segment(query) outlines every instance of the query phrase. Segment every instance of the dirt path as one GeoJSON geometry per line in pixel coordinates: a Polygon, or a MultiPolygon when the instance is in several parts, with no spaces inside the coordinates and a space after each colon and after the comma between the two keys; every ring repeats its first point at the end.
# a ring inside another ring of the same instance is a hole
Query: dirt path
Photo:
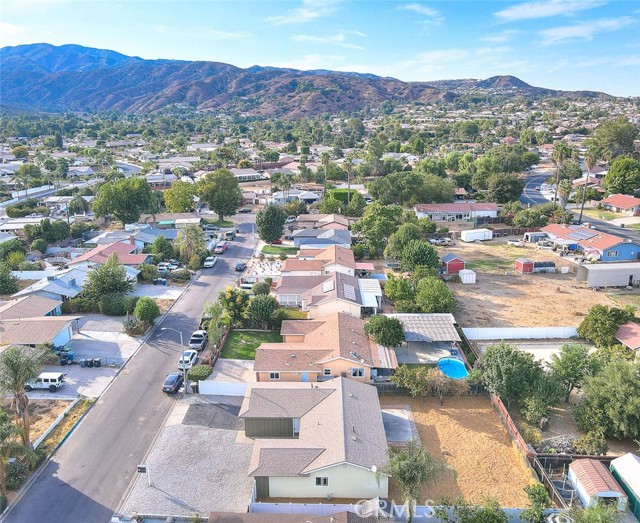
{"type": "MultiPolygon", "coordinates": [[[[493,497],[504,507],[526,507],[527,499],[523,489],[526,485],[535,480],[516,449],[486,397],[472,397],[446,398],[442,408],[434,398],[428,398],[426,404],[421,399],[390,397],[380,397],[382,405],[408,404],[412,408],[422,445],[432,454],[446,461],[456,473],[456,477],[445,476],[434,485],[422,489],[420,504],[430,500],[438,501],[444,498],[452,500],[459,496],[472,503],[479,503],[488,497],[493,497]]],[[[401,496],[398,487],[390,483],[389,498],[401,503],[401,496]]]]}

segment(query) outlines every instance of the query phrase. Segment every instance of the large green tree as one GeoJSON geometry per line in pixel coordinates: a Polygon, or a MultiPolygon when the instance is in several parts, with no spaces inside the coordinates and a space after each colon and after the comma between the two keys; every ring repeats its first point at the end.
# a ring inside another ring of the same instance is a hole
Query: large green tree
{"type": "Polygon", "coordinates": [[[613,160],[618,156],[625,154],[629,154],[635,152],[634,141],[638,136],[639,132],[638,127],[629,122],[624,117],[620,117],[616,119],[607,120],[598,126],[593,135],[593,141],[603,157],[609,161],[613,160]]]}
{"type": "Polygon", "coordinates": [[[158,263],[165,260],[172,259],[174,256],[174,249],[172,243],[165,236],[161,235],[156,237],[152,243],[149,247],[149,252],[154,255],[154,261],[158,263]]]}
{"type": "Polygon", "coordinates": [[[108,294],[123,293],[131,292],[136,284],[128,278],[125,267],[119,264],[117,253],[113,253],[103,265],[89,272],[88,276],[83,288],[83,296],[88,299],[96,302],[102,297],[108,294]]]}
{"type": "Polygon", "coordinates": [[[230,324],[236,326],[240,324],[243,318],[250,299],[249,294],[241,289],[229,287],[219,293],[219,302],[222,306],[225,312],[225,314],[229,319],[230,324]]]}
{"type": "Polygon", "coordinates": [[[164,196],[164,200],[167,211],[177,213],[184,213],[193,211],[196,205],[195,198],[198,192],[197,187],[195,184],[183,181],[174,181],[170,188],[165,191],[164,196]]]}
{"type": "Polygon", "coordinates": [[[403,250],[408,243],[413,240],[420,240],[423,236],[421,228],[417,225],[413,223],[405,223],[400,226],[389,238],[386,246],[384,250],[384,257],[389,260],[401,260],[403,250]]]}
{"type": "Polygon", "coordinates": [[[421,240],[411,240],[402,248],[401,261],[401,266],[404,271],[412,271],[419,266],[434,268],[439,267],[440,261],[436,249],[428,242],[421,240]]]}
{"type": "Polygon", "coordinates": [[[456,299],[445,283],[439,277],[427,276],[418,282],[416,290],[415,303],[422,313],[454,313],[457,307],[456,299]]]}
{"type": "Polygon", "coordinates": [[[26,382],[36,378],[39,374],[44,362],[44,351],[39,348],[33,348],[21,346],[11,346],[0,354],[0,390],[13,396],[13,410],[15,415],[16,423],[20,429],[20,435],[23,446],[29,449],[33,448],[30,438],[31,424],[31,418],[29,410],[29,399],[24,388],[26,382]]]}
{"type": "Polygon", "coordinates": [[[0,262],[0,295],[7,295],[16,293],[18,290],[18,278],[12,274],[11,268],[8,264],[4,262],[0,262]]]}
{"type": "Polygon", "coordinates": [[[286,212],[280,207],[273,205],[269,205],[256,213],[256,226],[260,239],[269,244],[281,238],[284,232],[284,225],[287,218],[286,212]]]}
{"type": "Polygon", "coordinates": [[[218,214],[219,220],[223,220],[225,216],[234,215],[242,203],[242,193],[238,181],[232,173],[225,169],[220,169],[206,175],[199,188],[201,201],[208,203],[209,209],[218,214]]]}
{"type": "Polygon", "coordinates": [[[201,256],[206,250],[207,246],[206,244],[207,238],[205,232],[197,225],[191,224],[179,230],[173,246],[178,249],[181,258],[187,263],[191,263],[193,256],[201,256]]]}
{"type": "Polygon", "coordinates": [[[268,329],[272,327],[274,320],[274,314],[278,306],[277,302],[275,297],[267,294],[262,294],[255,296],[250,300],[245,312],[245,316],[249,324],[255,328],[264,329],[268,329]]]}
{"type": "Polygon", "coordinates": [[[610,168],[604,178],[603,183],[608,192],[614,194],[626,194],[633,195],[636,191],[640,189],[640,161],[626,157],[618,157],[613,162],[610,168]]]}
{"type": "Polygon", "coordinates": [[[365,334],[373,338],[376,343],[388,347],[398,347],[405,341],[404,329],[402,323],[396,318],[380,315],[373,315],[365,325],[364,330],[365,334]]]}
{"type": "Polygon", "coordinates": [[[487,200],[501,204],[517,200],[521,195],[524,188],[524,181],[517,173],[499,173],[489,177],[488,182],[487,200]]]}
{"type": "Polygon", "coordinates": [[[593,375],[598,368],[598,364],[597,359],[592,356],[587,346],[580,344],[564,344],[558,353],[551,355],[550,367],[554,375],[562,381],[565,386],[565,401],[569,401],[570,393],[577,388],[581,388],[587,377],[593,375]]]}
{"type": "Polygon", "coordinates": [[[622,309],[603,305],[596,305],[591,307],[578,328],[578,335],[593,342],[599,347],[604,348],[608,348],[618,343],[615,338],[615,334],[619,326],[634,319],[635,316],[633,310],[629,308],[622,309]]]}
{"type": "Polygon", "coordinates": [[[152,192],[149,185],[144,178],[136,177],[133,177],[105,183],[99,188],[98,193],[93,203],[93,209],[96,215],[100,217],[108,215],[112,215],[123,224],[134,223],[138,221],[142,213],[148,210],[152,200],[152,192]]]}
{"type": "Polygon", "coordinates": [[[370,251],[374,254],[378,249],[383,250],[387,240],[397,229],[403,220],[404,210],[398,205],[384,205],[376,202],[367,206],[364,212],[363,217],[352,226],[353,231],[360,234],[370,251]]]}

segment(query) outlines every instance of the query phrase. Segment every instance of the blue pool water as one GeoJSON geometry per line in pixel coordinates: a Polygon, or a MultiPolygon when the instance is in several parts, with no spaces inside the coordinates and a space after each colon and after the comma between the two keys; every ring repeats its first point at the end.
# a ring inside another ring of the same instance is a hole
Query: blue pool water
{"type": "Polygon", "coordinates": [[[438,367],[444,375],[450,378],[455,379],[459,379],[466,378],[469,374],[463,362],[456,358],[445,357],[438,360],[438,367]]]}

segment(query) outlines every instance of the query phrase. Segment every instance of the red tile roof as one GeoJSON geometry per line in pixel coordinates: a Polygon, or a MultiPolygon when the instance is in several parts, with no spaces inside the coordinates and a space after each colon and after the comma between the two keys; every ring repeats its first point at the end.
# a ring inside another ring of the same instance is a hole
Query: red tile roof
{"type": "Polygon", "coordinates": [[[574,240],[575,244],[579,245],[585,249],[594,249],[602,251],[620,244],[624,242],[624,238],[591,229],[581,226],[573,226],[557,224],[551,224],[541,228],[542,231],[559,238],[567,240],[574,240]],[[580,231],[589,231],[595,234],[591,237],[586,239],[580,240],[575,237],[570,237],[571,234],[580,231]]]}
{"type": "Polygon", "coordinates": [[[107,245],[101,245],[85,253],[79,257],[69,262],[68,265],[74,265],[85,261],[100,264],[105,263],[110,256],[115,253],[119,261],[123,265],[138,265],[144,263],[149,256],[148,254],[130,254],[136,250],[136,246],[131,244],[115,242],[107,245]]]}
{"type": "Polygon", "coordinates": [[[484,211],[497,211],[498,207],[496,203],[445,203],[443,204],[416,204],[415,209],[421,212],[459,212],[484,211]]]}
{"type": "Polygon", "coordinates": [[[570,463],[569,467],[583,487],[589,497],[604,492],[618,492],[623,494],[623,491],[613,476],[602,462],[590,459],[579,459],[570,463]]]}
{"type": "Polygon", "coordinates": [[[620,326],[615,334],[615,338],[627,347],[633,350],[637,350],[640,349],[640,324],[630,322],[620,326]]]}
{"type": "Polygon", "coordinates": [[[600,203],[610,205],[617,208],[624,209],[630,209],[634,207],[640,206],[640,199],[632,196],[619,194],[614,194],[603,200],[600,203]]]}

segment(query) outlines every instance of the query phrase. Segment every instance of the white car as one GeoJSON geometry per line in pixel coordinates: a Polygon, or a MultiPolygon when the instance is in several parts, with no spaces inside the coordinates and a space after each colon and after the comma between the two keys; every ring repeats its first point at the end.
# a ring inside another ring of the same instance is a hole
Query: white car
{"type": "Polygon", "coordinates": [[[285,223],[291,223],[296,221],[297,217],[294,215],[290,216],[288,216],[285,221],[285,223]]]}
{"type": "Polygon", "coordinates": [[[524,247],[524,242],[521,240],[508,240],[508,245],[513,246],[520,247],[524,247]]]}
{"type": "Polygon", "coordinates": [[[203,267],[206,268],[213,268],[215,265],[217,261],[217,257],[213,256],[214,257],[208,257],[204,260],[203,267]]]}
{"type": "Polygon", "coordinates": [[[196,330],[191,336],[189,343],[189,348],[195,350],[200,351],[204,349],[207,343],[208,339],[208,335],[207,331],[201,330],[196,330]]]}
{"type": "Polygon", "coordinates": [[[178,362],[177,366],[179,370],[190,369],[194,366],[198,358],[198,352],[195,350],[185,350],[182,355],[178,362]]]}

